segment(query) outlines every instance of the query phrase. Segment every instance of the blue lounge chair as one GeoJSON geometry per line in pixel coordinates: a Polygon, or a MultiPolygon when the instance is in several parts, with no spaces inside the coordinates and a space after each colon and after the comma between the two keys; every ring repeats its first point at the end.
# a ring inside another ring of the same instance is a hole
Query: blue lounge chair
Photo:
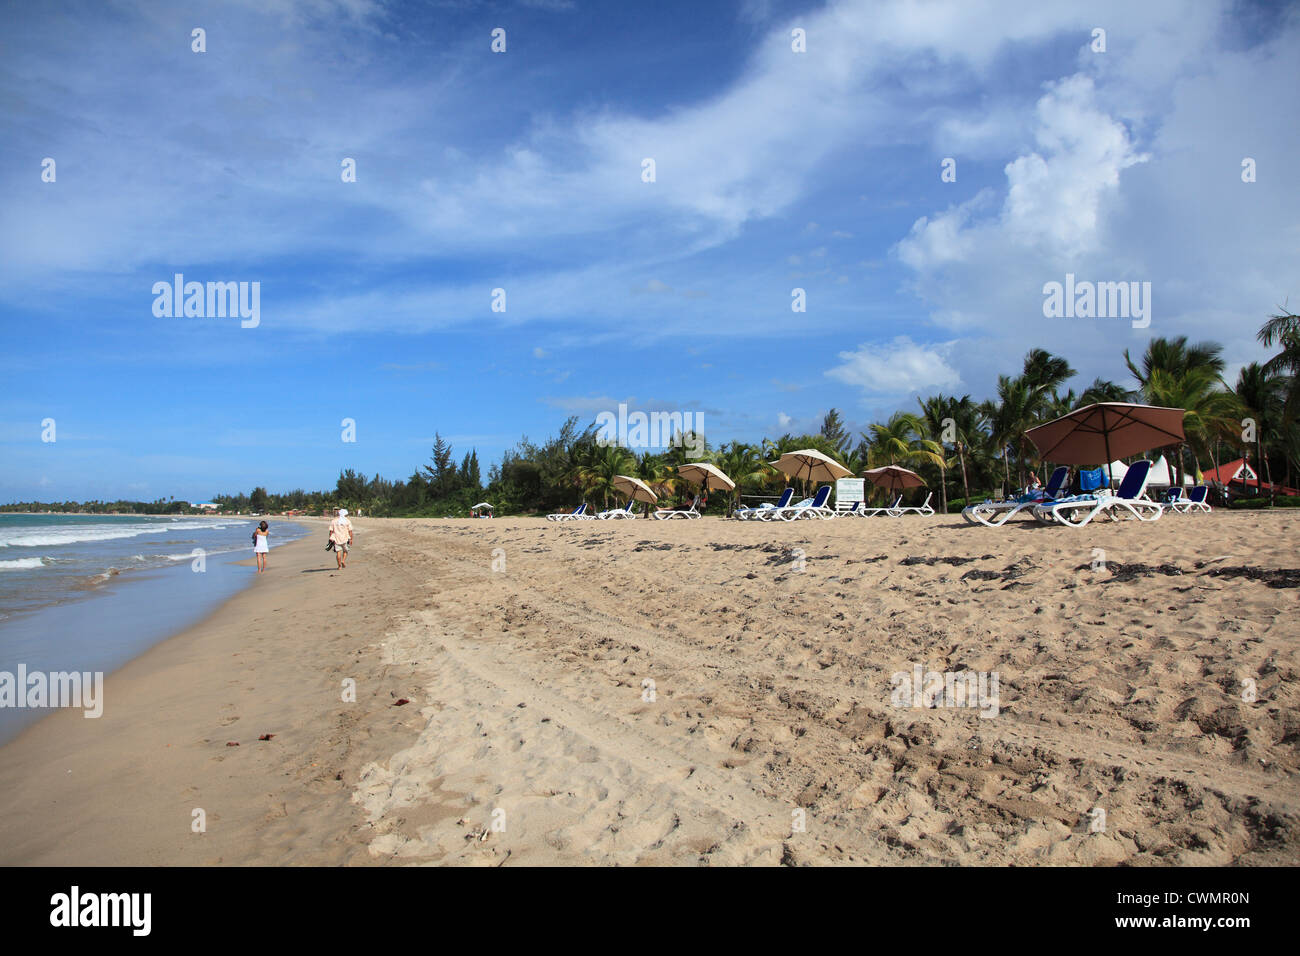
{"type": "Polygon", "coordinates": [[[1034,506],[1033,515],[1045,523],[1057,523],[1080,528],[1102,514],[1114,520],[1128,516],[1144,521],[1154,521],[1162,515],[1165,506],[1144,497],[1152,463],[1143,459],[1130,467],[1119,487],[1113,495],[1104,490],[1096,494],[1079,496],[1034,506]]]}
{"type": "Polygon", "coordinates": [[[1208,492],[1208,487],[1204,485],[1198,485],[1188,490],[1186,497],[1180,494],[1177,500],[1171,501],[1170,507],[1173,511],[1186,514],[1196,510],[1202,510],[1208,513],[1212,510],[1206,500],[1208,492]]]}
{"type": "Polygon", "coordinates": [[[1068,478],[1069,470],[1068,466],[1058,466],[1052,473],[1046,486],[1039,492],[1032,492],[1013,498],[1001,501],[987,501],[964,508],[962,512],[963,518],[972,524],[977,523],[990,527],[999,527],[1019,512],[1057,499],[1068,478]]]}
{"type": "Polygon", "coordinates": [[[768,520],[778,519],[788,521],[806,518],[828,519],[836,517],[833,509],[826,506],[831,492],[831,485],[823,485],[818,489],[813,498],[804,500],[795,505],[777,509],[772,509],[774,513],[764,516],[768,520]]]}
{"type": "Polygon", "coordinates": [[[775,509],[788,506],[793,496],[793,488],[787,487],[783,492],[778,502],[774,505],[768,502],[764,502],[754,508],[738,508],[732,517],[744,520],[761,518],[765,513],[775,509]]]}
{"type": "Polygon", "coordinates": [[[596,517],[601,520],[616,519],[634,519],[638,517],[635,510],[636,499],[630,499],[625,507],[610,509],[599,513],[596,517]]]}
{"type": "Polygon", "coordinates": [[[545,517],[550,521],[559,521],[578,520],[584,518],[587,506],[584,502],[570,512],[550,514],[545,517]]]}

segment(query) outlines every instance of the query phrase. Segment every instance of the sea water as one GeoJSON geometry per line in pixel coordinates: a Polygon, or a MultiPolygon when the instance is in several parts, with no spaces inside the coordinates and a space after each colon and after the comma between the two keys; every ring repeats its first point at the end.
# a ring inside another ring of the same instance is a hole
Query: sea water
{"type": "MultiPolygon", "coordinates": [[[[20,664],[28,671],[109,672],[175,632],[193,624],[253,579],[256,569],[233,563],[252,556],[252,531],[262,519],[40,514],[0,514],[0,672],[16,673],[20,664]]],[[[0,706],[0,743],[10,738],[45,712],[0,706]]],[[[301,525],[267,519],[270,527],[268,566],[274,570],[274,548],[308,533],[301,525]]]]}

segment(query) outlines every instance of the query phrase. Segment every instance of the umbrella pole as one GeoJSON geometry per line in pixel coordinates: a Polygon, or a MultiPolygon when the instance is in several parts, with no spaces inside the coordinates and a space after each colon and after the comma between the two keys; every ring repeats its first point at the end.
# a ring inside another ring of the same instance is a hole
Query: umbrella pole
{"type": "Polygon", "coordinates": [[[1109,434],[1107,430],[1103,429],[1103,437],[1106,456],[1107,486],[1108,493],[1113,483],[1113,477],[1111,465],[1112,460],[1109,449],[1109,434]]]}

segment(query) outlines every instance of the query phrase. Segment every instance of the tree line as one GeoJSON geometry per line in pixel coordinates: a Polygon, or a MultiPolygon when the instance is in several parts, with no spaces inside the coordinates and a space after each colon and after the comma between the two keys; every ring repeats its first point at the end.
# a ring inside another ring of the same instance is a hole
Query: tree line
{"type": "MultiPolygon", "coordinates": [[[[1226,380],[1222,346],[1213,342],[1189,343],[1186,337],[1152,338],[1141,356],[1123,355],[1129,381],[1122,383],[1099,378],[1077,393],[1066,385],[1077,375],[1066,359],[1037,348],[1029,350],[1018,373],[998,375],[994,396],[978,403],[968,395],[937,394],[918,398],[916,409],[902,409],[853,436],[837,408],[829,410],[818,432],[711,446],[704,436],[687,433],[663,451],[643,452],[598,442],[595,423],[580,428],[578,417],[567,418],[557,434],[538,444],[524,437],[481,477],[476,449],[456,460],[451,446],[437,434],[430,461],[401,481],[344,470],[332,491],[270,493],[260,486],[248,494],[218,495],[211,500],[227,512],[327,512],[339,506],[375,516],[463,516],[482,499],[494,505],[497,514],[525,514],[572,508],[581,500],[605,509],[620,499],[613,482],[619,474],[639,477],[671,502],[691,492],[675,468],[691,459],[685,448],[697,449],[738,484],[733,492],[713,497],[709,511],[728,512],[745,496],[772,495],[787,483],[768,463],[788,451],[812,447],[841,462],[855,474],[880,465],[899,464],[921,474],[945,511],[1026,485],[1031,472],[1046,477],[1028,430],[1095,401],[1134,401],[1184,410],[1185,441],[1162,450],[1178,479],[1247,456],[1265,482],[1293,487],[1300,456],[1300,317],[1283,310],[1261,326],[1257,340],[1279,352],[1265,362],[1245,365],[1231,386],[1226,380]]],[[[26,503],[2,506],[2,510],[79,510],[177,514],[190,510],[186,502],[26,503]]]]}

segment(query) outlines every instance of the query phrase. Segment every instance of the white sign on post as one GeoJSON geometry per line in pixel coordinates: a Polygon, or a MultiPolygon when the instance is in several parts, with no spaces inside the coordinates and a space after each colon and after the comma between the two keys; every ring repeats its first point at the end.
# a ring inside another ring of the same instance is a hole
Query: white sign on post
{"type": "Polygon", "coordinates": [[[865,478],[841,478],[836,481],[835,495],[837,512],[843,512],[852,509],[857,502],[865,502],[865,478]]]}

